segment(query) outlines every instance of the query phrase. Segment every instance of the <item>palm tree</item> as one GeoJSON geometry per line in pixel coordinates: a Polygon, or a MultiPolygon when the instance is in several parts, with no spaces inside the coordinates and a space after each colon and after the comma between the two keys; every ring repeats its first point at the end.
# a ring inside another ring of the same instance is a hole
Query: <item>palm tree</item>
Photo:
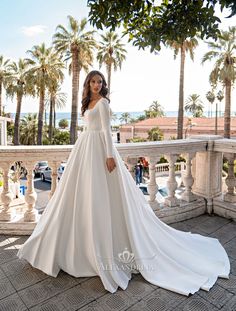
{"type": "Polygon", "coordinates": [[[60,55],[51,47],[47,49],[44,43],[43,44],[35,46],[30,50],[28,52],[32,58],[30,59],[32,67],[29,72],[35,84],[39,98],[38,128],[38,134],[37,141],[38,145],[42,145],[43,125],[43,118],[45,99],[45,93],[47,88],[51,85],[52,81],[62,82],[64,77],[62,70],[66,67],[65,66],[61,59],[60,55]]]}
{"type": "Polygon", "coordinates": [[[111,76],[112,70],[113,68],[115,72],[119,67],[121,70],[122,63],[126,58],[125,54],[128,52],[124,49],[124,44],[122,44],[120,39],[116,33],[112,31],[108,31],[105,35],[101,35],[102,40],[99,44],[98,48],[97,59],[99,63],[100,69],[104,63],[105,67],[106,66],[107,73],[108,77],[107,76],[109,94],[111,90],[110,88],[111,86],[111,76]]]}
{"type": "Polygon", "coordinates": [[[111,119],[112,121],[116,121],[117,120],[117,116],[115,112],[112,112],[111,119]]]}
{"type": "Polygon", "coordinates": [[[14,134],[13,141],[14,145],[19,145],[19,131],[20,117],[21,111],[22,99],[24,95],[33,95],[34,87],[32,83],[28,73],[30,62],[25,59],[19,59],[18,63],[14,62],[9,64],[8,68],[9,74],[5,82],[6,93],[12,100],[15,95],[16,97],[17,103],[15,119],[14,124],[14,134]]]}
{"type": "Polygon", "coordinates": [[[189,52],[190,56],[191,59],[194,60],[194,49],[198,46],[198,42],[196,38],[191,38],[193,39],[186,40],[181,43],[175,42],[177,41],[169,42],[168,46],[169,45],[173,50],[174,48],[174,58],[176,59],[177,56],[180,51],[180,70],[179,91],[179,101],[178,116],[177,135],[177,139],[182,139],[183,137],[183,130],[184,110],[184,75],[185,61],[186,53],[189,52]]]}
{"type": "Polygon", "coordinates": [[[122,113],[120,118],[118,119],[122,122],[127,123],[130,121],[131,117],[130,113],[126,112],[122,113]]]}
{"type": "Polygon", "coordinates": [[[63,92],[60,92],[60,86],[58,83],[52,82],[49,86],[48,90],[48,94],[47,94],[45,103],[46,107],[49,107],[49,129],[48,127],[49,133],[49,140],[51,144],[52,142],[53,127],[55,130],[56,124],[56,108],[61,109],[63,109],[66,105],[67,98],[67,94],[63,92]]]}
{"type": "Polygon", "coordinates": [[[224,98],[224,95],[222,90],[219,90],[217,94],[217,98],[219,102],[219,115],[221,118],[221,103],[224,98]]]}
{"type": "Polygon", "coordinates": [[[210,81],[214,86],[219,82],[223,84],[225,88],[225,102],[224,125],[224,138],[230,138],[231,109],[231,90],[236,78],[236,58],[235,54],[236,50],[236,43],[235,45],[236,37],[236,27],[229,27],[229,31],[221,31],[216,42],[207,42],[209,47],[211,50],[203,56],[202,63],[216,59],[214,67],[210,75],[210,81]]]}
{"type": "Polygon", "coordinates": [[[37,125],[38,121],[37,118],[37,114],[29,114],[25,116],[24,116],[20,123],[20,143],[24,145],[36,145],[37,141],[37,125]]]}
{"type": "Polygon", "coordinates": [[[204,105],[203,107],[202,102],[200,98],[200,95],[194,94],[190,94],[185,103],[185,109],[186,113],[188,111],[192,113],[193,115],[193,117],[202,117],[203,115],[203,111],[204,105]]]}
{"type": "Polygon", "coordinates": [[[2,102],[2,90],[5,80],[5,79],[8,75],[8,64],[10,60],[8,59],[5,60],[1,54],[0,57],[0,116],[2,116],[2,109],[3,111],[2,102]]]}
{"type": "Polygon", "coordinates": [[[163,108],[162,105],[159,104],[158,101],[152,101],[154,102],[150,105],[148,110],[145,110],[145,114],[147,118],[161,117],[165,116],[165,113],[163,108]]]}
{"type": "Polygon", "coordinates": [[[210,116],[209,113],[209,108],[208,111],[208,118],[209,116],[212,117],[212,106],[215,100],[215,95],[213,91],[212,89],[212,91],[208,91],[206,94],[206,97],[210,104],[210,116]]]}
{"type": "Polygon", "coordinates": [[[160,127],[155,127],[148,131],[148,140],[151,141],[158,141],[163,140],[164,136],[162,131],[158,128],[160,127]]]}
{"type": "Polygon", "coordinates": [[[71,63],[69,67],[69,71],[72,75],[72,104],[71,113],[70,136],[70,143],[74,144],[77,138],[78,114],[78,95],[79,87],[80,73],[83,68],[87,72],[90,65],[91,67],[93,60],[93,49],[97,46],[93,36],[95,31],[86,31],[87,22],[86,17],[79,22],[71,16],[68,16],[69,21],[69,25],[68,30],[62,25],[57,25],[56,31],[57,31],[53,37],[53,44],[57,50],[65,55],[67,60],[71,58],[71,63]]]}

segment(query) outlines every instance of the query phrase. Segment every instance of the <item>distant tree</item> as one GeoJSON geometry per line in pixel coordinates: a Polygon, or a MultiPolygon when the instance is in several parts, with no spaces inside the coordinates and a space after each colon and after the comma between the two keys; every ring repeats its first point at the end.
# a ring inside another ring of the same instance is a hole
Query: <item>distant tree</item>
{"type": "Polygon", "coordinates": [[[36,145],[37,143],[37,122],[38,124],[37,114],[33,114],[29,113],[29,114],[23,117],[20,122],[20,144],[25,145],[36,145]]]}
{"type": "Polygon", "coordinates": [[[69,73],[72,74],[72,99],[71,110],[70,139],[71,144],[75,143],[77,136],[78,114],[78,96],[81,70],[83,69],[87,72],[93,61],[93,51],[96,46],[96,43],[94,39],[94,31],[86,31],[87,21],[85,17],[80,21],[76,20],[73,16],[68,16],[69,23],[68,30],[62,25],[57,26],[55,35],[53,37],[53,43],[56,49],[61,53],[63,53],[66,59],[72,59],[69,68],[69,73]]]}
{"type": "Polygon", "coordinates": [[[146,116],[150,118],[157,117],[161,117],[165,116],[165,114],[164,109],[160,103],[156,100],[157,101],[153,101],[151,105],[150,105],[148,110],[145,110],[145,112],[146,116]]]}
{"type": "Polygon", "coordinates": [[[69,123],[67,119],[61,119],[58,124],[60,128],[64,129],[68,127],[69,125],[69,123]]]}
{"type": "Polygon", "coordinates": [[[224,95],[222,91],[220,90],[219,90],[216,97],[217,97],[217,98],[219,102],[219,116],[221,116],[221,103],[224,98],[224,95]]]}
{"type": "Polygon", "coordinates": [[[112,113],[111,120],[116,121],[117,119],[117,114],[113,112],[112,113]]]}
{"type": "MultiPolygon", "coordinates": [[[[215,100],[215,95],[213,89],[212,91],[208,91],[206,94],[206,97],[210,104],[210,117],[212,117],[212,106],[215,100]]],[[[209,118],[209,114],[208,112],[208,116],[209,118]]]]}
{"type": "Polygon", "coordinates": [[[107,74],[108,75],[107,80],[108,88],[110,94],[111,91],[111,78],[112,70],[113,68],[115,72],[119,67],[121,70],[122,63],[126,58],[125,54],[127,52],[124,47],[124,44],[121,43],[121,40],[115,32],[111,31],[110,31],[101,36],[101,40],[102,39],[99,43],[98,48],[97,59],[99,63],[100,68],[104,65],[106,66],[107,74]]]}
{"type": "Polygon", "coordinates": [[[155,127],[148,131],[148,140],[151,141],[159,141],[164,139],[164,135],[162,131],[158,128],[160,127],[155,127]]]}
{"type": "Polygon", "coordinates": [[[216,59],[214,67],[211,73],[209,78],[212,85],[216,86],[218,82],[222,83],[225,89],[225,101],[224,124],[224,138],[230,138],[231,111],[231,94],[236,78],[236,27],[229,27],[228,31],[222,31],[218,37],[216,42],[207,42],[209,47],[211,50],[209,51],[203,56],[202,63],[216,59]]]}
{"type": "Polygon", "coordinates": [[[38,126],[38,131],[37,144],[40,145],[42,144],[43,127],[43,117],[45,102],[45,97],[46,91],[52,83],[52,81],[56,81],[61,82],[64,78],[63,69],[66,67],[62,61],[61,56],[51,47],[47,48],[43,42],[41,45],[35,45],[31,50],[27,51],[30,55],[31,68],[29,71],[32,80],[36,87],[39,98],[38,126]]]}
{"type": "Polygon", "coordinates": [[[8,59],[4,59],[4,58],[1,54],[0,56],[0,116],[2,116],[3,109],[2,102],[2,92],[3,86],[5,82],[5,79],[8,75],[8,65],[10,60],[8,59]]]}
{"type": "Polygon", "coordinates": [[[126,112],[122,113],[120,118],[118,119],[122,122],[127,123],[130,121],[131,117],[130,113],[126,112]]]}
{"type": "Polygon", "coordinates": [[[19,145],[19,133],[20,119],[23,96],[28,95],[33,95],[34,91],[34,86],[30,77],[29,73],[30,64],[28,60],[20,58],[18,62],[13,62],[8,65],[8,75],[5,79],[5,86],[7,97],[13,98],[16,97],[16,103],[17,101],[16,110],[14,125],[14,136],[13,141],[14,145],[19,145]]]}
{"type": "Polygon", "coordinates": [[[178,113],[177,134],[177,138],[182,140],[183,136],[183,132],[184,110],[184,81],[185,63],[186,53],[189,52],[190,56],[191,59],[194,60],[194,49],[198,46],[198,42],[196,38],[187,39],[187,38],[181,42],[175,41],[168,41],[167,43],[174,51],[174,58],[176,58],[179,52],[180,54],[180,67],[179,88],[179,98],[178,113]]]}
{"type": "Polygon", "coordinates": [[[200,98],[200,95],[194,94],[190,94],[185,103],[185,111],[188,112],[192,113],[193,117],[202,117],[203,115],[203,111],[204,105],[203,107],[202,102],[200,98]]]}
{"type": "Polygon", "coordinates": [[[68,131],[63,131],[63,132],[57,129],[55,129],[55,132],[53,138],[53,144],[56,145],[66,145],[70,144],[70,132],[68,131]]]}

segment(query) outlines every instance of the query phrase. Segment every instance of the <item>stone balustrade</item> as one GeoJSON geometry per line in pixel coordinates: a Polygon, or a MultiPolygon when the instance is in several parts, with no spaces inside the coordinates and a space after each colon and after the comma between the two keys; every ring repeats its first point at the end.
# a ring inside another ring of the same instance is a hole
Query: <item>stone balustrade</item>
{"type": "MultiPolygon", "coordinates": [[[[149,181],[147,186],[149,194],[148,201],[158,217],[169,223],[183,220],[197,216],[206,212],[210,213],[215,212],[223,216],[236,219],[236,209],[234,205],[236,201],[234,169],[234,161],[236,150],[236,141],[223,139],[219,136],[197,136],[189,139],[170,141],[117,144],[116,146],[121,156],[125,162],[130,173],[133,174],[133,168],[139,157],[144,157],[148,159],[149,163],[149,181]],[[168,194],[164,201],[160,203],[157,196],[159,187],[157,183],[158,169],[157,163],[162,155],[168,160],[168,164],[164,166],[168,168],[166,187],[168,194]],[[222,193],[222,163],[223,155],[228,161],[229,171],[225,181],[227,189],[225,193],[222,193]],[[176,172],[181,171],[183,190],[181,194],[177,196],[178,185],[176,178],[176,172]],[[176,160],[181,155],[186,161],[176,166],[176,160]]],[[[2,146],[0,150],[0,167],[2,171],[3,185],[3,189],[1,194],[0,225],[0,233],[17,234],[30,234],[38,220],[40,216],[35,208],[37,196],[34,187],[33,169],[36,161],[47,160],[52,170],[52,179],[50,196],[52,196],[57,186],[57,169],[62,161],[66,161],[73,146],[62,146],[2,146]],[[21,161],[27,170],[27,191],[19,206],[13,204],[13,197],[9,187],[9,169],[15,161],[21,161]]]]}

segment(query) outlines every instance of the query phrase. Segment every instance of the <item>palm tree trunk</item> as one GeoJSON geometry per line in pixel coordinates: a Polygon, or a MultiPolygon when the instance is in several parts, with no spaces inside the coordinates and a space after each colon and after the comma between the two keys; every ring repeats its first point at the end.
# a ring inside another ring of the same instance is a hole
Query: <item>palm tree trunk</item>
{"type": "Polygon", "coordinates": [[[185,50],[183,44],[181,46],[181,54],[180,73],[179,92],[179,99],[178,116],[177,135],[177,139],[182,139],[183,137],[183,123],[184,117],[183,119],[184,113],[184,74],[185,56],[185,50]]]}
{"type": "Polygon", "coordinates": [[[53,100],[52,96],[53,97],[51,93],[50,98],[50,106],[49,110],[50,108],[49,113],[49,140],[51,144],[52,141],[52,131],[53,115],[53,100]]]}
{"type": "Polygon", "coordinates": [[[215,135],[219,134],[218,133],[218,104],[216,101],[216,105],[215,118],[215,135]]]}
{"type": "Polygon", "coordinates": [[[56,111],[55,102],[53,105],[53,111],[54,115],[53,119],[54,125],[54,130],[56,127],[56,111]]]}
{"type": "Polygon", "coordinates": [[[78,94],[79,76],[79,72],[78,55],[78,51],[77,47],[73,47],[75,48],[72,48],[72,102],[71,115],[70,134],[70,144],[74,144],[77,138],[78,115],[78,94]]]}
{"type": "Polygon", "coordinates": [[[108,97],[110,97],[111,88],[110,90],[111,86],[111,79],[112,65],[110,65],[112,64],[108,65],[108,70],[107,68],[108,76],[108,81],[107,79],[108,83],[108,97]]]}
{"type": "Polygon", "coordinates": [[[230,138],[230,131],[231,125],[230,127],[231,117],[231,81],[228,81],[228,79],[225,83],[225,105],[224,122],[224,138],[230,138]]]}
{"type": "Polygon", "coordinates": [[[0,116],[2,116],[2,81],[0,78],[0,116]]]}
{"type": "Polygon", "coordinates": [[[14,145],[19,145],[19,128],[20,118],[21,108],[22,100],[22,96],[21,94],[17,94],[17,105],[15,118],[14,125],[14,136],[13,141],[14,145]]]}
{"type": "Polygon", "coordinates": [[[38,145],[42,145],[43,126],[43,117],[44,109],[45,91],[44,86],[42,86],[40,90],[39,108],[38,119],[38,130],[37,143],[38,145]]]}
{"type": "Polygon", "coordinates": [[[44,115],[45,125],[47,125],[47,112],[45,107],[44,111],[44,115]]]}

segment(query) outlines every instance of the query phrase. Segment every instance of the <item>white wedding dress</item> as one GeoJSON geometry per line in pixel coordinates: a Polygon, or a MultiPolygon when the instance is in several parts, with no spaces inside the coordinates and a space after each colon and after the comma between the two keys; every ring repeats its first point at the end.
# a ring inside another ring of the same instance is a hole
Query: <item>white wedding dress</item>
{"type": "Polygon", "coordinates": [[[219,277],[228,278],[230,269],[229,259],[224,249],[217,239],[180,231],[173,228],[158,219],[132,178],[115,147],[112,143],[110,124],[110,108],[107,100],[103,98],[97,102],[94,108],[86,111],[84,118],[87,124],[87,128],[78,138],[70,154],[66,168],[55,192],[44,211],[32,234],[17,253],[18,257],[26,259],[32,266],[41,270],[47,274],[56,277],[60,269],[75,277],[82,277],[99,276],[106,290],[113,293],[120,287],[125,290],[133,273],[140,272],[145,279],[151,283],[172,291],[185,295],[192,294],[200,289],[209,290],[219,277]],[[116,159],[116,167],[110,174],[106,167],[106,158],[112,156],[116,159]]]}

